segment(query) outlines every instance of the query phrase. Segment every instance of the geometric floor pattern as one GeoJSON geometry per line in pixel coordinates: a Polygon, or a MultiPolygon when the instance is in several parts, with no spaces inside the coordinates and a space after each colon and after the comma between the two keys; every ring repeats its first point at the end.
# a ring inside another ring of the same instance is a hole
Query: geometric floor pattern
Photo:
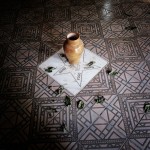
{"type": "Polygon", "coordinates": [[[150,103],[150,4],[150,0],[31,0],[20,1],[14,0],[3,0],[0,3],[0,150],[150,150],[150,113],[144,111],[143,107],[145,103],[150,103]],[[72,96],[66,89],[58,95],[54,92],[59,88],[59,84],[39,69],[39,65],[59,50],[61,49],[67,33],[72,31],[79,32],[86,48],[109,62],[107,66],[100,71],[76,96],[72,96]],[[104,103],[96,103],[95,100],[99,94],[105,97],[104,103]],[[80,100],[84,101],[84,105],[83,109],[77,109],[77,102],[80,100]],[[71,100],[71,105],[65,106],[64,100],[67,95],[71,100]],[[108,69],[119,73],[114,76],[107,74],[108,69]],[[65,124],[65,130],[62,129],[65,124]]]}

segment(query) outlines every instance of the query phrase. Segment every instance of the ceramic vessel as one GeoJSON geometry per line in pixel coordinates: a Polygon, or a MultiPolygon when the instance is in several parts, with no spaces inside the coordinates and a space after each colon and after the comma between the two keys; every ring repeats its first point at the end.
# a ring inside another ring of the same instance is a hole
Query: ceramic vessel
{"type": "Polygon", "coordinates": [[[80,60],[81,54],[82,54],[84,49],[84,45],[81,39],[80,38],[79,33],[72,32],[68,34],[66,39],[63,45],[64,52],[70,64],[78,64],[80,60]]]}

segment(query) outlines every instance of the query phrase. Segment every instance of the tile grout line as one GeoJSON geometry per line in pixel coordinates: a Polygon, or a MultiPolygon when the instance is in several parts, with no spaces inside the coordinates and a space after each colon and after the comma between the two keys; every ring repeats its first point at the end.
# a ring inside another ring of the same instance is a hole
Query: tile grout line
{"type": "MultiPolygon", "coordinates": [[[[101,117],[101,115],[104,111],[108,109],[109,105],[110,106],[112,105],[108,103],[105,107],[105,109],[100,113],[98,118],[87,128],[87,130],[92,126],[94,122],[98,120],[100,118],[104,120],[105,122],[106,120],[105,119],[101,117]]],[[[80,142],[80,137],[79,139],[75,142],[80,142]]],[[[114,126],[110,123],[107,123],[112,126],[114,126]]],[[[85,134],[85,132],[84,132],[81,136],[85,134]]],[[[81,143],[79,144],[83,146],[81,143]]],[[[94,104],[93,103],[93,105],[94,105],[94,104]]]]}
{"type": "Polygon", "coordinates": [[[122,145],[119,150],[124,150],[122,149],[125,144],[129,139],[132,134],[135,130],[138,125],[143,118],[146,113],[145,112],[137,124],[129,135],[129,137],[128,135],[125,141],[122,145]]]}

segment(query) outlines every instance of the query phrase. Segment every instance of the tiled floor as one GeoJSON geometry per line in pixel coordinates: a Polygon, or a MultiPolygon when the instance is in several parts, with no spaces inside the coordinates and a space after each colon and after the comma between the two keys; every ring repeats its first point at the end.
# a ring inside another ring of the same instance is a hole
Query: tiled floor
{"type": "Polygon", "coordinates": [[[0,150],[98,150],[150,150],[150,113],[145,113],[143,107],[145,102],[150,102],[150,3],[141,0],[25,0],[21,1],[13,0],[4,0],[0,5],[0,103],[0,150]],[[79,32],[86,48],[109,61],[108,66],[92,79],[88,85],[74,98],[66,89],[58,97],[54,92],[59,86],[59,84],[42,72],[37,66],[61,48],[67,33],[72,31],[79,32]],[[101,105],[95,102],[96,95],[103,95],[106,99],[101,105]],[[76,101],[83,100],[85,104],[84,109],[78,110],[76,101]],[[115,76],[111,76],[106,73],[107,67],[119,73],[115,76]],[[71,105],[67,107],[64,103],[64,99],[67,94],[71,99],[71,105]],[[62,131],[61,126],[65,122],[67,132],[62,131]]]}

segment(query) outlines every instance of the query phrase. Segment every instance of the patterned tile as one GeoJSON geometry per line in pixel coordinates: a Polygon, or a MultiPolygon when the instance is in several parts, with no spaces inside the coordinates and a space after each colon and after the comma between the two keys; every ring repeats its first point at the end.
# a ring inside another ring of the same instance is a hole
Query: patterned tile
{"type": "Polygon", "coordinates": [[[19,144],[20,143],[24,143],[28,140],[29,128],[31,114],[32,100],[30,99],[17,99],[11,100],[1,99],[1,107],[0,112],[1,116],[0,127],[0,133],[4,136],[0,136],[0,144],[8,144],[8,140],[10,144],[13,143],[19,144]]]}
{"type": "Polygon", "coordinates": [[[139,50],[140,49],[138,44],[136,40],[137,39],[132,38],[128,39],[130,38],[125,38],[121,39],[122,38],[118,39],[108,39],[107,42],[107,46],[110,53],[111,59],[111,61],[129,61],[142,60],[142,56],[139,50]]]}
{"type": "Polygon", "coordinates": [[[75,110],[76,110],[75,105],[75,103],[72,99],[72,105],[68,106],[69,107],[65,106],[64,101],[65,96],[64,98],[60,98],[42,99],[35,99],[33,103],[32,115],[33,117],[31,121],[32,123],[31,130],[32,128],[31,135],[33,140],[37,139],[42,141],[42,138],[45,142],[45,138],[50,141],[60,141],[64,142],[68,141],[68,142],[76,139],[77,138],[75,122],[75,115],[72,115],[76,113],[75,110]],[[63,123],[64,123],[66,127],[66,131],[64,132],[61,127],[63,123]]]}
{"type": "Polygon", "coordinates": [[[106,100],[103,104],[98,104],[93,100],[97,97],[89,96],[87,96],[77,97],[77,101],[80,99],[84,101],[85,103],[85,105],[83,109],[82,110],[78,110],[77,119],[78,134],[78,138],[82,141],[91,141],[91,145],[93,140],[97,140],[106,139],[112,140],[116,139],[125,138],[126,135],[124,126],[123,119],[121,115],[120,107],[119,105],[118,98],[114,95],[112,96],[109,95],[105,96],[106,100]]]}
{"type": "Polygon", "coordinates": [[[146,60],[150,61],[150,38],[148,37],[140,37],[142,38],[137,38],[139,44],[145,59],[146,60]]]}
{"type": "Polygon", "coordinates": [[[33,9],[29,8],[25,8],[27,9],[22,9],[19,13],[18,17],[17,18],[17,23],[39,23],[43,21],[43,14],[44,10],[41,8],[33,8],[35,9],[31,8],[33,9]]]}
{"type": "Polygon", "coordinates": [[[7,51],[8,45],[5,43],[0,43],[0,67],[2,67],[5,57],[7,51]]]}
{"type": "Polygon", "coordinates": [[[47,75],[40,69],[37,69],[36,80],[35,86],[34,97],[37,98],[42,98],[55,97],[59,97],[57,96],[61,97],[65,96],[66,94],[68,95],[72,95],[66,90],[62,90],[64,91],[60,94],[58,96],[55,92],[60,86],[59,84],[47,75]]]}
{"type": "Polygon", "coordinates": [[[39,45],[41,45],[37,42],[33,42],[29,43],[11,43],[8,48],[7,54],[5,59],[3,67],[17,67],[26,66],[28,67],[37,66],[38,56],[39,45]]]}
{"type": "Polygon", "coordinates": [[[127,134],[131,134],[131,133],[133,134],[129,136],[131,137],[146,137],[150,135],[150,124],[148,120],[150,119],[150,115],[148,112],[146,115],[143,109],[144,103],[149,102],[150,100],[150,95],[131,95],[129,96],[120,96],[121,110],[124,115],[123,116],[124,121],[126,125],[126,128],[127,134]]]}
{"type": "Polygon", "coordinates": [[[98,11],[98,12],[100,19],[106,20],[116,18],[121,18],[119,19],[124,18],[123,11],[122,10],[122,6],[120,5],[112,5],[105,3],[107,4],[102,5],[104,6],[99,6],[98,11]]]}
{"type": "Polygon", "coordinates": [[[150,70],[150,61],[148,61],[146,62],[149,68],[149,72],[150,70]]]}
{"type": "Polygon", "coordinates": [[[74,6],[78,6],[76,5],[80,6],[79,5],[83,6],[88,5],[92,5],[96,3],[92,0],[81,0],[83,1],[77,0],[71,0],[71,5],[74,6]]]}
{"type": "Polygon", "coordinates": [[[1,42],[5,42],[5,43],[10,41],[12,36],[13,30],[14,27],[11,25],[2,25],[4,26],[0,26],[0,44],[1,42]]]}
{"type": "Polygon", "coordinates": [[[0,5],[0,86],[0,150],[52,150],[143,150],[150,150],[150,113],[144,113],[143,106],[145,102],[150,102],[150,21],[149,0],[31,0],[20,1],[14,0],[1,0],[0,5]],[[89,84],[74,98],[68,91],[64,90],[59,96],[54,92],[61,86],[37,67],[61,48],[68,32],[79,32],[86,48],[107,60],[109,64],[91,80],[89,84]],[[95,102],[96,95],[103,95],[106,99],[103,103],[99,104],[95,102]],[[65,107],[64,100],[66,95],[70,96],[71,100],[71,106],[65,107]],[[83,109],[77,109],[77,100],[83,100],[85,105],[83,109]],[[106,71],[108,68],[119,73],[114,76],[108,75],[106,71]],[[67,131],[63,132],[60,126],[65,122],[67,131]],[[136,27],[130,31],[129,27],[136,27]]]}
{"type": "Polygon", "coordinates": [[[99,74],[94,77],[85,87],[78,95],[96,95],[100,93],[101,94],[106,94],[104,93],[111,94],[112,94],[116,92],[115,89],[115,85],[114,81],[111,76],[110,76],[106,74],[106,70],[104,69],[102,70],[101,70],[99,74]]]}
{"type": "Polygon", "coordinates": [[[149,150],[150,148],[150,138],[139,138],[135,139],[131,139],[129,140],[130,148],[133,150],[149,150]]]}
{"type": "Polygon", "coordinates": [[[149,9],[149,5],[148,5],[145,3],[125,3],[127,4],[123,4],[123,8],[126,14],[131,15],[132,18],[150,18],[149,14],[148,16],[149,9]]]}
{"type": "MultiPolygon", "coordinates": [[[[123,120],[123,118],[121,112],[121,108],[118,99],[119,98],[115,95],[108,95],[104,96],[106,99],[105,105],[106,105],[104,110],[100,112],[99,109],[100,108],[96,106],[99,104],[96,104],[93,108],[100,116],[98,120],[94,122],[94,126],[97,127],[98,130],[101,131],[102,134],[100,135],[102,139],[114,139],[125,138],[126,136],[125,126],[123,120]],[[98,121],[103,120],[103,124],[105,127],[106,128],[101,128],[101,122],[98,121]]],[[[97,136],[98,134],[100,132],[97,132],[97,136]]]]}
{"type": "MultiPolygon", "coordinates": [[[[113,150],[111,149],[116,150],[120,150],[120,149],[121,146],[124,140],[104,140],[103,142],[99,142],[98,140],[98,142],[92,141],[82,141],[81,144],[82,144],[84,148],[82,149],[81,147],[81,150],[97,150],[101,149],[108,150],[113,150]]],[[[124,146],[121,150],[127,150],[126,146],[124,146]]]]}
{"type": "Polygon", "coordinates": [[[70,0],[56,0],[58,1],[50,0],[45,0],[45,7],[55,7],[66,6],[70,6],[70,0]]]}
{"type": "Polygon", "coordinates": [[[35,42],[40,41],[41,37],[40,38],[41,32],[41,25],[31,25],[33,24],[29,25],[25,25],[25,24],[23,25],[17,24],[15,28],[15,31],[13,37],[13,41],[18,42],[24,42],[29,41],[33,42],[33,41],[35,42]]]}
{"type": "Polygon", "coordinates": [[[1,90],[0,92],[2,96],[7,97],[14,97],[20,98],[18,97],[27,98],[31,98],[33,94],[34,88],[35,68],[31,67],[29,67],[23,68],[20,67],[16,68],[9,68],[1,70],[1,81],[0,79],[1,90]]]}
{"type": "Polygon", "coordinates": [[[100,38],[94,39],[83,39],[85,38],[82,39],[85,47],[86,48],[90,50],[106,60],[109,61],[108,54],[108,52],[106,48],[106,44],[104,40],[105,39],[100,38]]]}
{"type": "Polygon", "coordinates": [[[95,0],[95,4],[98,6],[100,6],[104,5],[104,6],[108,5],[112,5],[119,4],[119,0],[112,0],[114,1],[110,0],[95,0]]]}
{"type": "Polygon", "coordinates": [[[48,77],[49,76],[45,74],[42,70],[38,69],[37,71],[36,78],[35,88],[34,95],[35,98],[52,97],[57,95],[53,92],[58,88],[59,88],[59,84],[55,82],[52,78],[48,77]],[[48,89],[50,88],[47,86],[52,86],[52,88],[48,89]]]}
{"type": "Polygon", "coordinates": [[[74,31],[80,33],[81,38],[96,38],[100,37],[99,38],[103,37],[101,27],[99,22],[97,21],[92,22],[94,21],[73,21],[72,24],[71,28],[73,32],[74,31]]]}
{"type": "Polygon", "coordinates": [[[49,7],[45,9],[45,14],[44,21],[48,22],[49,21],[70,21],[71,17],[70,16],[70,8],[68,7],[57,7],[55,8],[49,7]]]}
{"type": "Polygon", "coordinates": [[[79,102],[77,101],[82,100],[85,104],[84,108],[81,110],[78,109],[77,116],[77,123],[78,133],[78,137],[79,139],[83,137],[82,136],[86,133],[87,133],[87,132],[89,128],[93,123],[99,116],[96,112],[94,112],[91,108],[94,104],[95,103],[94,100],[94,96],[81,96],[83,97],[78,97],[76,98],[76,102],[79,102]]]}
{"type": "Polygon", "coordinates": [[[69,22],[62,21],[64,22],[53,22],[45,23],[43,26],[42,37],[42,41],[64,41],[66,39],[66,35],[71,31],[71,22],[67,21],[69,22]]]}
{"type": "Polygon", "coordinates": [[[150,22],[146,20],[142,20],[144,19],[140,20],[133,20],[134,23],[137,28],[135,34],[135,35],[140,36],[150,36],[150,22]]]}
{"type": "Polygon", "coordinates": [[[89,5],[91,6],[83,6],[85,7],[81,6],[77,6],[71,7],[71,20],[98,20],[98,16],[96,8],[94,5],[89,5]]]}
{"type": "Polygon", "coordinates": [[[112,38],[127,37],[132,37],[134,36],[133,31],[127,30],[124,28],[130,26],[129,21],[125,19],[115,19],[117,20],[105,21],[101,21],[102,29],[103,29],[103,33],[105,38],[112,38]]]}
{"type": "Polygon", "coordinates": [[[47,41],[46,42],[42,42],[40,46],[39,53],[38,63],[40,64],[51,56],[59,50],[61,49],[64,41],[55,42],[47,41]]]}
{"type": "Polygon", "coordinates": [[[150,92],[150,74],[149,69],[145,62],[141,62],[137,61],[135,62],[117,62],[112,64],[112,68],[118,72],[118,75],[116,75],[115,80],[116,87],[117,89],[117,93],[120,94],[138,93],[146,93],[150,92]]]}

